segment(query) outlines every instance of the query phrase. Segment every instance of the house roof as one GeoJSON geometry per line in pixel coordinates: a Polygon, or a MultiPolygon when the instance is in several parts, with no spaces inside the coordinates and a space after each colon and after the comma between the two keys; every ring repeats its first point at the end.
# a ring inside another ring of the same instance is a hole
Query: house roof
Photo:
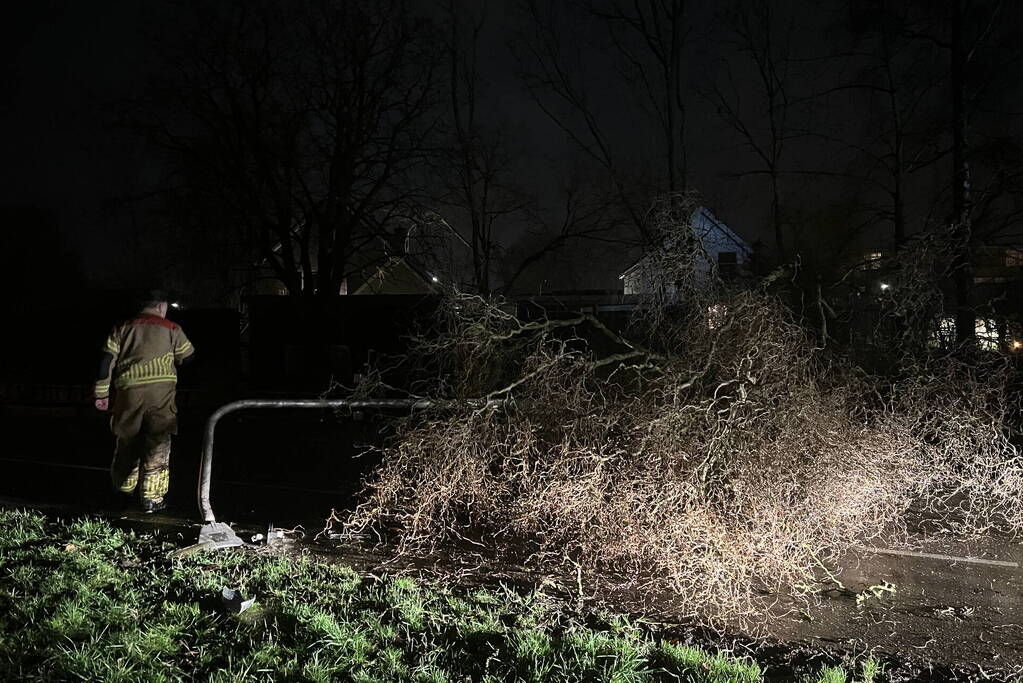
{"type": "Polygon", "coordinates": [[[359,287],[353,293],[354,295],[377,294],[390,294],[429,293],[438,290],[433,277],[428,275],[414,264],[407,255],[400,257],[391,257],[383,264],[359,287]]]}
{"type": "MultiPolygon", "coordinates": [[[[694,211],[693,218],[701,217],[707,221],[713,229],[726,237],[727,241],[735,245],[738,251],[740,251],[747,257],[752,254],[752,250],[747,243],[724,223],[718,219],[710,210],[705,207],[699,207],[694,211]]],[[[646,255],[643,255],[622,272],[621,277],[625,277],[645,260],[646,255]]],[[[700,237],[702,242],[703,236],[700,237]]]]}
{"type": "Polygon", "coordinates": [[[752,251],[748,244],[724,223],[717,219],[711,211],[705,207],[700,207],[697,212],[708,220],[713,226],[723,234],[741,251],[746,255],[750,255],[752,251]]]}

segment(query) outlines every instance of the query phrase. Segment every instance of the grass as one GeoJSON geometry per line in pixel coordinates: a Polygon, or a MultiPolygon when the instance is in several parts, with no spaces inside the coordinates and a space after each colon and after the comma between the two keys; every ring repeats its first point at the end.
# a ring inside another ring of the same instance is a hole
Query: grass
{"type": "MultiPolygon", "coordinates": [[[[205,553],[174,560],[166,558],[170,546],[153,537],[121,530],[100,519],[51,520],[32,511],[0,509],[0,680],[209,681],[259,680],[352,681],[634,681],[749,682],[763,680],[765,671],[754,661],[721,652],[713,653],[661,638],[619,616],[591,623],[569,614],[558,601],[540,592],[449,588],[408,578],[360,575],[349,568],[298,557],[244,551],[205,553]],[[225,611],[218,596],[225,585],[257,598],[255,607],[237,616],[225,611]]],[[[808,681],[853,681],[843,668],[828,668],[808,681]]],[[[876,663],[869,659],[857,680],[873,681],[878,674],[876,663]]]]}

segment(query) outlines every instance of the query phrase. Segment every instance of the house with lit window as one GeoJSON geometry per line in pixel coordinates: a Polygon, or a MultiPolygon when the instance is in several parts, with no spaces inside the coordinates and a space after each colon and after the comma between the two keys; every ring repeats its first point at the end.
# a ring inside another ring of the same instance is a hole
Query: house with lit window
{"type": "MultiPolygon", "coordinates": [[[[750,265],[753,252],[751,247],[734,231],[704,206],[695,210],[690,220],[694,235],[699,241],[706,258],[696,260],[695,267],[697,279],[709,280],[715,272],[724,282],[735,281],[750,265]]],[[[625,295],[642,295],[649,287],[647,272],[647,260],[645,256],[635,262],[620,275],[623,285],[625,295]]]]}
{"type": "MultiPolygon", "coordinates": [[[[974,246],[971,262],[972,278],[971,306],[976,311],[975,334],[979,347],[989,350],[1023,351],[1023,247],[1002,245],[974,246]]],[[[877,296],[899,296],[891,281],[891,263],[885,263],[885,257],[891,255],[878,251],[864,252],[852,267],[855,276],[849,280],[856,288],[857,295],[864,301],[877,296]]],[[[935,320],[931,341],[935,347],[952,347],[956,338],[955,318],[950,309],[946,313],[935,320]]],[[[949,278],[943,285],[945,304],[955,301],[954,283],[949,278]]]]}
{"type": "MultiPolygon", "coordinates": [[[[466,271],[470,248],[442,218],[431,216],[420,221],[392,218],[390,224],[363,241],[347,256],[345,276],[340,283],[337,295],[430,295],[439,293],[442,286],[461,285],[456,277],[466,271]]],[[[254,296],[285,296],[289,291],[263,257],[249,267],[237,270],[235,291],[238,299],[254,296]]],[[[317,275],[318,246],[314,235],[308,248],[309,263],[314,282],[317,275]]],[[[293,263],[301,263],[301,256],[294,244],[293,263]]],[[[299,269],[298,274],[303,290],[306,286],[304,270],[299,269]]],[[[273,250],[278,255],[283,247],[279,242],[273,250]]]]}
{"type": "MultiPolygon", "coordinates": [[[[971,264],[973,281],[972,302],[977,315],[975,330],[976,339],[981,348],[1018,352],[1023,346],[1023,275],[1023,248],[1017,246],[989,245],[975,248],[971,264]]],[[[938,327],[948,327],[948,320],[943,318],[938,327]]]]}

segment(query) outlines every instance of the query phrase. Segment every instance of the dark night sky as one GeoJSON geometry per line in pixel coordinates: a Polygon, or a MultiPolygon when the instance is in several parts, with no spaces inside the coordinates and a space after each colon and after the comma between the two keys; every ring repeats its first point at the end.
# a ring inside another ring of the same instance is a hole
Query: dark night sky
{"type": "Polygon", "coordinates": [[[123,255],[117,244],[125,237],[107,225],[103,209],[106,200],[128,190],[144,163],[133,154],[129,139],[110,130],[111,104],[137,91],[143,78],[147,49],[142,29],[146,22],[144,3],[122,2],[88,3],[55,1],[20,4],[15,20],[7,23],[3,80],[2,139],[5,160],[0,204],[33,204],[53,211],[71,246],[82,255],[83,265],[91,275],[107,272],[123,255]]]}
{"type": "MultiPolygon", "coordinates": [[[[0,204],[31,204],[53,211],[72,248],[79,253],[87,275],[98,284],[114,287],[131,274],[130,257],[146,234],[122,212],[110,213],[110,200],[139,192],[156,170],[144,151],[128,136],[111,128],[108,122],[116,116],[116,102],[140,92],[154,56],[149,37],[155,32],[173,32],[174,11],[162,3],[115,0],[99,3],[54,0],[22,4],[6,24],[0,136],[5,163],[0,191],[0,204]]],[[[490,22],[484,42],[488,105],[495,121],[509,130],[523,151],[522,168],[532,181],[528,190],[538,197],[551,196],[562,174],[580,155],[534,106],[517,77],[509,45],[509,27],[514,24],[511,0],[489,3],[490,22]]],[[[694,94],[689,97],[690,184],[748,241],[766,237],[764,183],[756,177],[735,178],[727,174],[751,168],[755,160],[722,125],[711,104],[694,94]]],[[[628,92],[612,78],[600,78],[601,56],[591,52],[588,64],[603,122],[636,159],[653,159],[657,152],[650,123],[629,102],[628,92]]],[[[691,2],[695,39],[689,54],[689,71],[694,82],[713,72],[721,56],[722,47],[708,48],[718,2],[691,2]]],[[[827,14],[817,2],[785,2],[799,19],[798,50],[803,54],[821,53],[832,39],[834,12],[827,14]]],[[[824,181],[810,185],[798,177],[789,187],[803,206],[826,207],[842,194],[840,184],[824,181]]],[[[824,120],[829,128],[846,132],[861,124],[857,96],[845,94],[845,101],[833,99],[824,120]]],[[[794,140],[788,152],[794,167],[822,167],[822,147],[794,140]]],[[[741,78],[736,85],[737,98],[747,97],[741,78]]]]}
{"type": "MultiPolygon", "coordinates": [[[[73,248],[81,253],[87,273],[105,283],[115,284],[138,237],[121,216],[115,219],[105,208],[109,200],[138,191],[138,176],[153,172],[130,139],[106,123],[115,115],[116,101],[138,94],[154,56],[147,37],[155,30],[172,30],[172,23],[160,18],[168,11],[166,4],[116,0],[98,3],[52,0],[20,6],[16,20],[7,25],[11,33],[4,46],[10,52],[5,61],[2,134],[5,162],[0,204],[33,204],[52,210],[73,248]]],[[[553,175],[553,167],[578,154],[571,144],[557,133],[524,92],[502,28],[511,22],[511,2],[491,3],[489,32],[484,41],[488,72],[486,90],[494,116],[523,139],[529,156],[527,164],[553,175]]],[[[634,134],[637,121],[613,105],[624,93],[610,86],[603,93],[605,118],[634,134]]],[[[698,119],[691,125],[701,131],[698,139],[707,145],[706,127],[698,119]]],[[[713,197],[721,203],[720,188],[711,187],[713,197]]],[[[713,169],[715,155],[693,154],[707,157],[713,169]]],[[[543,195],[545,182],[534,190],[543,195]]]]}

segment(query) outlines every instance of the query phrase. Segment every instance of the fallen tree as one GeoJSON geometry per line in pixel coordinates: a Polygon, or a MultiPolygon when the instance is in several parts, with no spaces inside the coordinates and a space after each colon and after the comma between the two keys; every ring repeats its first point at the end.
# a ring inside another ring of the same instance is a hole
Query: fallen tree
{"type": "MultiPolygon", "coordinates": [[[[635,587],[675,591],[679,607],[709,621],[751,623],[767,612],[767,594],[811,583],[850,545],[905,530],[905,513],[917,502],[952,532],[976,533],[995,525],[1013,533],[1023,529],[1023,468],[1012,438],[1019,406],[1010,389],[1012,375],[1006,367],[944,360],[918,365],[912,373],[886,378],[871,376],[819,346],[778,300],[760,291],[726,291],[719,281],[706,286],[685,278],[697,253],[681,273],[662,273],[677,294],[652,296],[628,338],[613,333],[589,315],[524,323],[495,303],[472,297],[453,297],[441,308],[440,330],[419,340],[414,365],[430,370],[419,384],[446,398],[506,398],[501,408],[470,402],[410,418],[400,425],[353,514],[332,519],[333,528],[348,534],[388,531],[403,551],[420,552],[463,538],[492,547],[529,547],[534,567],[575,566],[635,587]]],[[[697,242],[676,240],[666,249],[699,249],[697,242]]]]}

